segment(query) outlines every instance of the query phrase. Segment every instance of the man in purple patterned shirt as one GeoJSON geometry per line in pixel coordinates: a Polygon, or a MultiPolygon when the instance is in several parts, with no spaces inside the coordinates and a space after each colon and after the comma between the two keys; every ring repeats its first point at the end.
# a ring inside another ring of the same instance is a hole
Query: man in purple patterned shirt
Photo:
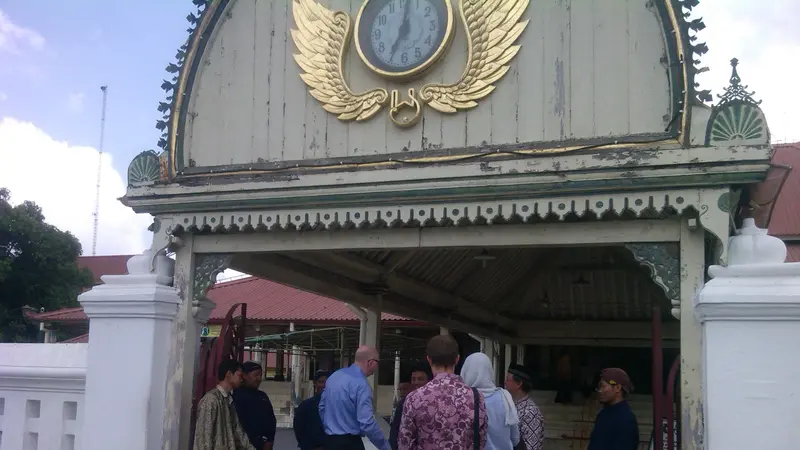
{"type": "Polygon", "coordinates": [[[508,369],[505,382],[505,387],[511,394],[515,402],[519,416],[519,423],[521,442],[517,447],[527,450],[542,450],[544,437],[544,420],[541,411],[529,395],[532,389],[532,379],[523,366],[518,364],[511,364],[508,369]]]}
{"type": "Polygon", "coordinates": [[[458,344],[450,335],[437,335],[428,342],[426,354],[434,376],[433,380],[406,396],[399,432],[398,445],[399,450],[437,450],[441,448],[452,450],[483,450],[486,445],[488,426],[484,399],[482,394],[466,385],[460,376],[453,374],[459,359],[458,344]]]}

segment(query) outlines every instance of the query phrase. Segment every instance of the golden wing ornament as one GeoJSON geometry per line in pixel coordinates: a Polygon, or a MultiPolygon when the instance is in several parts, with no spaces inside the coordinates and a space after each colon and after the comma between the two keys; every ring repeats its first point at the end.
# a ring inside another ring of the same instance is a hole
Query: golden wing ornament
{"type": "Polygon", "coordinates": [[[454,113],[460,110],[468,110],[478,105],[476,101],[489,95],[495,88],[494,83],[504,76],[509,68],[509,62],[517,55],[520,45],[512,45],[528,25],[528,21],[519,21],[530,0],[460,0],[460,11],[466,32],[468,45],[468,56],[465,70],[458,82],[451,84],[426,84],[420,91],[421,98],[431,107],[443,113],[454,113]]]}
{"type": "Polygon", "coordinates": [[[310,94],[322,103],[323,108],[330,113],[337,114],[339,119],[345,121],[353,120],[360,121],[368,119],[377,113],[388,100],[388,92],[384,89],[373,89],[360,94],[354,93],[347,84],[343,71],[344,60],[351,35],[351,19],[346,12],[330,10],[313,0],[293,0],[293,14],[297,28],[291,30],[292,38],[299,52],[294,55],[294,59],[303,71],[300,76],[310,89],[310,94]]]}

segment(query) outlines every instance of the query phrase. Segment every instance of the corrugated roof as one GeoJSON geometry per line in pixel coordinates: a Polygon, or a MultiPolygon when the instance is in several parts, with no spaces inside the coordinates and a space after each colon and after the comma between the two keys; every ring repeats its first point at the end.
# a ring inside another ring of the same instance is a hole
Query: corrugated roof
{"type": "Polygon", "coordinates": [[[793,167],[775,203],[769,227],[769,234],[776,236],[800,236],[800,143],[774,145],[772,163],[785,165],[793,167]]]}
{"type": "MultiPolygon", "coordinates": [[[[347,307],[344,302],[263,279],[251,277],[215,285],[208,293],[208,298],[217,304],[209,320],[222,320],[232,305],[239,303],[248,303],[247,316],[249,320],[284,322],[357,322],[359,318],[347,307]]],[[[381,315],[383,321],[406,321],[410,320],[391,314],[385,313],[381,315]]]]}
{"type": "Polygon", "coordinates": [[[787,244],[787,257],[786,262],[800,262],[800,244],[787,244]]]}
{"type": "MultiPolygon", "coordinates": [[[[248,320],[263,323],[275,322],[280,323],[292,322],[305,323],[358,323],[358,318],[343,302],[330,298],[259,278],[249,277],[241,279],[217,284],[209,290],[208,298],[217,304],[210,317],[209,322],[222,321],[232,305],[239,303],[248,303],[248,320]]],[[[35,314],[31,314],[30,319],[45,322],[71,322],[88,320],[81,307],[76,307],[35,314]]],[[[409,319],[386,313],[381,316],[383,321],[398,322],[396,321],[410,322],[409,319]]]]}
{"type": "Polygon", "coordinates": [[[95,284],[102,284],[101,276],[106,275],[124,275],[128,274],[127,267],[127,262],[133,255],[110,255],[106,256],[82,256],[78,258],[78,267],[87,268],[93,273],[95,284]]]}

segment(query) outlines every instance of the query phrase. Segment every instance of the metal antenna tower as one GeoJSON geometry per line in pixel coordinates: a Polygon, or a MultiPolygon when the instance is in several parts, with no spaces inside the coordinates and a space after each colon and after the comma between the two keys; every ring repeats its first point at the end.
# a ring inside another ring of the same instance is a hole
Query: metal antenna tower
{"type": "Polygon", "coordinates": [[[107,84],[100,87],[102,94],[102,103],[100,127],[100,136],[98,152],[99,152],[98,161],[97,174],[96,189],[95,208],[93,214],[93,229],[92,252],[92,256],[96,256],[96,250],[98,230],[100,199],[101,183],[102,161],[104,150],[104,138],[106,115],[107,93],[107,84]]]}

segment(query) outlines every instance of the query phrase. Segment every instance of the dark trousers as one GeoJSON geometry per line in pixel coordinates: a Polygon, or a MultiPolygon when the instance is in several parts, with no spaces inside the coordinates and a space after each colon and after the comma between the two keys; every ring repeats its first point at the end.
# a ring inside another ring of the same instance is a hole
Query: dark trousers
{"type": "Polygon", "coordinates": [[[324,450],[363,450],[365,449],[362,438],[360,436],[352,435],[326,435],[325,439],[324,450]]]}
{"type": "Polygon", "coordinates": [[[560,381],[558,384],[558,388],[556,397],[554,401],[556,403],[568,404],[572,402],[572,395],[574,390],[574,386],[571,381],[560,381]]]}

